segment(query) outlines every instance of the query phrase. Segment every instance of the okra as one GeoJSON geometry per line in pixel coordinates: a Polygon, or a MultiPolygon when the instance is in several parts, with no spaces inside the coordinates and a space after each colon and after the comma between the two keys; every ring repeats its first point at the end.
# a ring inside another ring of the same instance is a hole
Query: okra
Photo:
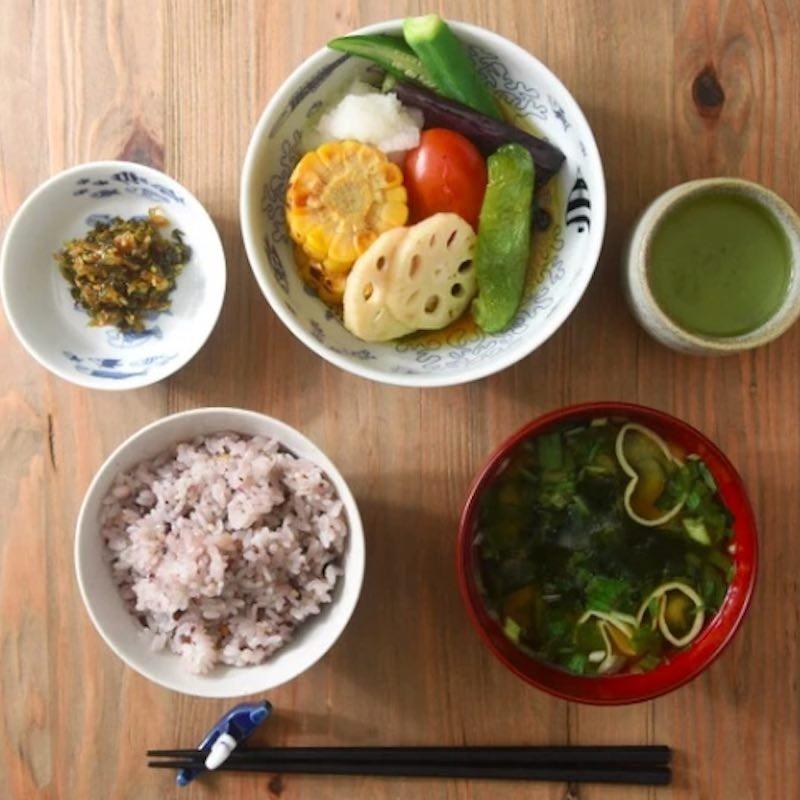
{"type": "Polygon", "coordinates": [[[447,24],[439,15],[432,14],[424,16],[408,18],[404,21],[403,30],[406,42],[416,54],[434,83],[434,87],[445,96],[458,101],[496,119],[503,119],[500,110],[490,90],[478,73],[465,47],[447,24]]]}

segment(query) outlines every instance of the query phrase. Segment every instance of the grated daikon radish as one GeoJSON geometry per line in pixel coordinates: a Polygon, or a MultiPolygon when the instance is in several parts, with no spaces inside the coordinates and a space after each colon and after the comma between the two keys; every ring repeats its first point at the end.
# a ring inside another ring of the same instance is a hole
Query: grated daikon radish
{"type": "Polygon", "coordinates": [[[417,109],[405,108],[394,93],[382,94],[366,84],[356,82],[346,96],[332,109],[322,116],[318,125],[318,133],[323,140],[353,140],[374,146],[386,153],[394,153],[418,147],[423,118],[417,109]]]}

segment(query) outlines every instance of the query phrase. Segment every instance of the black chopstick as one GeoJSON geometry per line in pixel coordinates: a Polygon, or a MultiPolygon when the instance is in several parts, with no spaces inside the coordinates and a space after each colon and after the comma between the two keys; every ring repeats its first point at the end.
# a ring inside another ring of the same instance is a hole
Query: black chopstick
{"type": "MultiPolygon", "coordinates": [[[[668,785],[671,779],[671,770],[668,766],[644,765],[627,766],[614,764],[607,766],[583,766],[576,764],[548,765],[486,764],[448,764],[353,762],[318,761],[314,762],[282,761],[263,762],[257,759],[252,761],[239,760],[235,763],[228,760],[215,771],[231,771],[254,772],[401,777],[484,779],[618,783],[641,785],[668,785]]],[[[203,763],[198,758],[147,762],[150,768],[195,769],[203,763]]]]}
{"type": "MultiPolygon", "coordinates": [[[[601,746],[527,747],[323,747],[257,748],[234,750],[219,770],[226,771],[398,777],[461,778],[619,783],[646,785],[665,785],[671,781],[670,760],[672,751],[666,746],[601,746]]],[[[166,759],[147,762],[149,767],[176,769],[204,769],[205,753],[196,749],[148,750],[147,756],[166,759]]]]}
{"type": "MultiPolygon", "coordinates": [[[[398,763],[496,765],[559,765],[564,764],[597,765],[621,764],[628,765],[667,765],[671,758],[671,748],[661,745],[648,746],[585,746],[539,747],[516,746],[468,747],[307,747],[253,748],[234,750],[229,757],[229,762],[252,761],[267,763],[290,761],[301,762],[332,761],[338,763],[360,762],[369,763],[398,763]]],[[[203,761],[206,755],[195,749],[155,749],[147,751],[147,755],[153,757],[167,757],[203,761]]]]}

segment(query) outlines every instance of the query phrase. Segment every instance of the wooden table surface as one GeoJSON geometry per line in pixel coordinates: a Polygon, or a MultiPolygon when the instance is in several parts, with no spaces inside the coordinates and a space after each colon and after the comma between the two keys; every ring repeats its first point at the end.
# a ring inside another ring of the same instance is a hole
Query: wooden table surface
{"type": "Polygon", "coordinates": [[[535,0],[425,3],[381,0],[206,2],[186,0],[4,0],[0,5],[0,220],[4,227],[25,196],[47,176],[82,161],[123,157],[162,168],[190,188],[207,207],[221,231],[228,261],[228,290],[221,320],[201,353],[174,377],[154,387],[120,394],[80,389],[49,375],[26,354],[3,319],[0,329],[0,797],[81,800],[226,797],[336,800],[436,798],[625,800],[629,798],[759,800],[800,797],[800,545],[800,370],[800,326],[760,351],[716,361],[680,356],[652,342],[629,317],[619,286],[618,267],[622,239],[641,207],[665,188],[693,177],[734,175],[761,181],[800,208],[800,7],[795,0],[647,0],[535,0]],[[494,29],[533,52],[560,76],[585,111],[598,140],[608,178],[609,220],[603,254],[587,294],[568,322],[539,351],[497,376],[463,387],[423,391],[380,386],[342,372],[311,353],[282,326],[257,289],[242,248],[237,211],[240,167],[253,126],[266,102],[294,67],[332,36],[370,22],[432,9],[494,29]],[[124,666],[100,640],[81,605],[72,567],[75,514],[91,477],[112,447],[141,426],[178,409],[225,404],[265,411],[299,428],[331,455],[352,486],[364,515],[368,554],[364,593],[351,623],[333,650],[312,670],[269,696],[278,711],[260,738],[274,744],[666,743],[677,749],[675,785],[668,789],[312,778],[224,777],[177,792],[168,775],[144,768],[146,747],[191,745],[228,703],[184,697],[152,685],[124,666]],[[493,659],[471,629],[457,593],[453,562],[456,521],[470,478],[494,446],[523,423],[548,409],[597,398],[638,401],[675,413],[706,432],[724,448],[745,477],[759,519],[762,560],[755,602],[744,627],[722,659],[689,686],[652,703],[600,710],[566,703],[527,687],[493,659]]]}

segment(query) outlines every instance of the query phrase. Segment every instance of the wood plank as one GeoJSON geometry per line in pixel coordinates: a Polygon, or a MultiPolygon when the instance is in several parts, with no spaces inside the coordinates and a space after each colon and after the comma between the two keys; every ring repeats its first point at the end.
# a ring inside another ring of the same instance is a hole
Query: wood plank
{"type": "Polygon", "coordinates": [[[27,356],[3,319],[0,324],[0,674],[0,795],[15,798],[257,798],[491,800],[578,798],[583,800],[795,797],[800,795],[800,618],[799,475],[800,328],[758,352],[721,360],[685,358],[658,346],[639,330],[625,308],[618,280],[620,250],[633,219],[650,199],[677,182],[706,175],[733,174],[761,181],[800,207],[800,103],[800,8],[791,0],[690,0],[644,4],[635,0],[509,0],[424,3],[414,0],[292,0],[108,0],[8,0],[0,6],[0,221],[4,229],[24,197],[49,174],[83,160],[124,157],[164,168],[200,197],[220,229],[228,261],[228,292],[219,324],[200,355],[160,386],[121,394],[84,391],[48,375],[27,356]],[[252,128],[269,98],[297,64],[331,37],[363,24],[431,9],[495,29],[540,57],[568,86],[588,116],[604,158],[610,200],[607,238],[597,273],[577,311],[552,339],[512,369],[470,386],[425,391],[380,386],[343,373],[304,349],[269,310],[251,275],[240,238],[238,216],[239,171],[252,128]],[[97,636],[82,608],[72,569],[73,525],[84,490],[105,456],[128,434],[169,412],[204,405],[236,405],[265,411],[303,430],[334,458],[358,497],[367,529],[368,562],[363,597],[348,629],[329,655],[305,675],[269,695],[279,712],[257,739],[276,744],[421,744],[664,742],[677,748],[677,783],[665,790],[421,781],[252,776],[216,778],[178,792],[167,777],[142,767],[147,746],[190,745],[228,703],[189,699],[157,688],[122,666],[97,636]],[[496,444],[525,422],[550,408],[591,399],[627,399],[665,408],[705,431],[727,451],[749,485],[761,527],[762,566],[755,605],[743,630],[721,660],[691,685],[657,701],[623,709],[595,709],[563,703],[525,686],[488,655],[471,629],[454,584],[453,549],[457,516],[472,475],[496,444]]]}

